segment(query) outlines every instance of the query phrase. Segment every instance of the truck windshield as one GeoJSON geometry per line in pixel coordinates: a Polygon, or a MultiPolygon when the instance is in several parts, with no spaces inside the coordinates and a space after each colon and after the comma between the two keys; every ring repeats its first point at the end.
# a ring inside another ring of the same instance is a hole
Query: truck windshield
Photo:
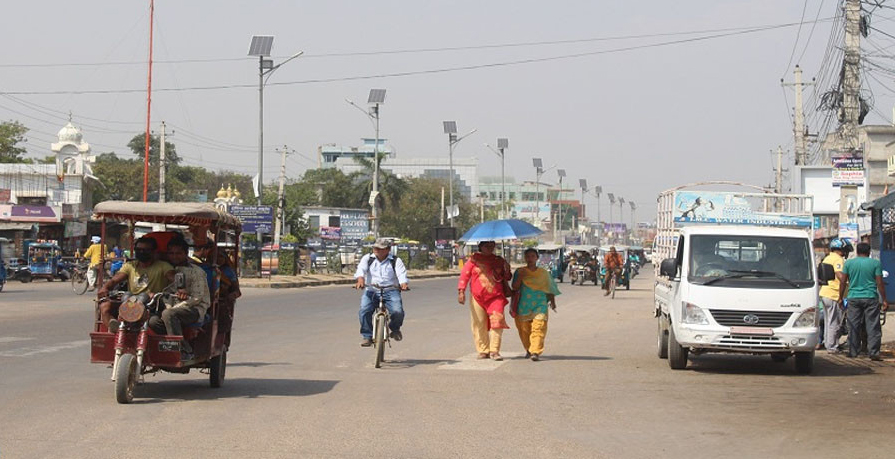
{"type": "Polygon", "coordinates": [[[724,287],[755,288],[776,288],[785,289],[813,287],[812,254],[807,239],[790,237],[773,237],[718,235],[695,235],[691,237],[688,280],[692,283],[724,287]]]}

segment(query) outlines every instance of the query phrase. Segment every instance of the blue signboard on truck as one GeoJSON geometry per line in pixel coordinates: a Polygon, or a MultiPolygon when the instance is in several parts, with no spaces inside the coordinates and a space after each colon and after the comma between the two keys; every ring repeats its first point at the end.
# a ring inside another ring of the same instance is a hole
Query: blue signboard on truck
{"type": "Polygon", "coordinates": [[[273,210],[271,206],[230,205],[229,212],[241,220],[243,232],[250,233],[271,233],[273,226],[273,210]]]}

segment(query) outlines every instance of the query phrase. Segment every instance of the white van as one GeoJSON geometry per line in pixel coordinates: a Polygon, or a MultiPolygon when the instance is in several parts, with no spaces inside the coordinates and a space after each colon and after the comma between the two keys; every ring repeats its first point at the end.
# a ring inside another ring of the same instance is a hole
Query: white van
{"type": "MultiPolygon", "coordinates": [[[[734,199],[725,200],[737,204],[737,218],[704,218],[700,221],[692,221],[692,214],[676,219],[666,219],[663,246],[655,289],[655,309],[658,322],[657,344],[659,358],[667,358],[671,369],[686,369],[689,353],[724,352],[767,354],[777,362],[794,356],[796,372],[809,373],[813,370],[814,351],[818,341],[817,284],[810,233],[811,220],[800,212],[787,214],[766,212],[751,214],[745,210],[745,199],[755,197],[781,199],[784,195],[733,193],[734,199]],[[777,224],[791,227],[781,229],[777,224]]],[[[716,198],[713,206],[724,207],[724,193],[710,193],[716,198]]],[[[796,200],[810,197],[786,195],[796,200]]],[[[684,211],[689,213],[692,206],[684,206],[684,211]]],[[[660,214],[663,209],[660,195],[660,214]]]]}

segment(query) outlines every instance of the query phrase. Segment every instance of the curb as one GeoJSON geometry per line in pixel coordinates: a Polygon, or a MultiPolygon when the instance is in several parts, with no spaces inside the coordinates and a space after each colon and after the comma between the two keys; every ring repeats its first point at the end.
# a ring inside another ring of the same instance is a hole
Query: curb
{"type": "MultiPolygon", "coordinates": [[[[241,288],[269,288],[274,289],[297,288],[332,285],[340,285],[355,284],[354,278],[345,278],[343,279],[319,280],[274,281],[251,279],[249,282],[243,281],[239,284],[241,288]]],[[[411,273],[407,275],[410,280],[445,278],[459,276],[459,272],[447,272],[445,273],[431,273],[415,275],[411,273]]]]}

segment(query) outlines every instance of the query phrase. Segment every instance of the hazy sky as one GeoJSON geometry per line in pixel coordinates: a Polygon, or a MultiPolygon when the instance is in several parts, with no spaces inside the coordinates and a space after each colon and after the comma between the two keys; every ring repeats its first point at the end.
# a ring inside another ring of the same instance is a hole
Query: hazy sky
{"type": "MultiPolygon", "coordinates": [[[[456,120],[462,133],[477,127],[478,132],[461,143],[455,155],[480,158],[480,175],[499,175],[499,159],[482,145],[509,137],[507,173],[521,180],[533,180],[533,155],[566,170],[576,184],[579,177],[638,204],[644,217],[654,213],[656,192],[689,181],[725,179],[765,185],[773,179],[771,148],[792,143],[787,103],[793,105],[793,89],[781,90],[780,79],[792,80],[792,65],[801,64],[807,81],[817,73],[831,34],[832,21],[819,22],[811,32],[814,17],[833,18],[840,1],[793,0],[494,1],[156,1],[155,60],[213,60],[209,62],[156,63],[153,75],[152,127],[156,132],[162,119],[176,132],[171,139],[188,164],[256,173],[258,124],[257,60],[246,57],[251,35],[275,35],[273,51],[277,61],[302,49],[306,54],[277,70],[265,91],[265,179],[274,179],[280,164],[274,148],[287,144],[301,153],[288,159],[288,175],[297,176],[314,164],[318,144],[356,145],[374,133],[370,122],[343,99],[365,102],[370,87],[389,90],[382,112],[382,133],[402,156],[447,156],[447,143],[440,121],[456,120]],[[703,31],[801,22],[804,12],[805,25],[638,49],[627,48],[726,34],[736,31],[703,31]],[[376,78],[350,78],[483,65],[476,69],[376,78]],[[494,64],[579,54],[584,56],[490,67],[494,64]],[[208,90],[188,88],[222,86],[250,86],[208,90]]],[[[149,1],[96,0],[85,2],[42,0],[7,4],[0,23],[0,90],[18,99],[0,96],[0,119],[18,119],[30,128],[29,153],[43,157],[70,109],[95,151],[128,154],[125,143],[145,126],[149,1]],[[110,91],[98,94],[71,94],[66,91],[110,91]],[[17,64],[88,64],[52,66],[17,64]]],[[[894,94],[871,81],[877,109],[864,124],[889,122],[894,94]]],[[[874,18],[874,26],[895,34],[889,8],[874,18]]],[[[557,180],[551,171],[544,181],[557,180]]]]}

